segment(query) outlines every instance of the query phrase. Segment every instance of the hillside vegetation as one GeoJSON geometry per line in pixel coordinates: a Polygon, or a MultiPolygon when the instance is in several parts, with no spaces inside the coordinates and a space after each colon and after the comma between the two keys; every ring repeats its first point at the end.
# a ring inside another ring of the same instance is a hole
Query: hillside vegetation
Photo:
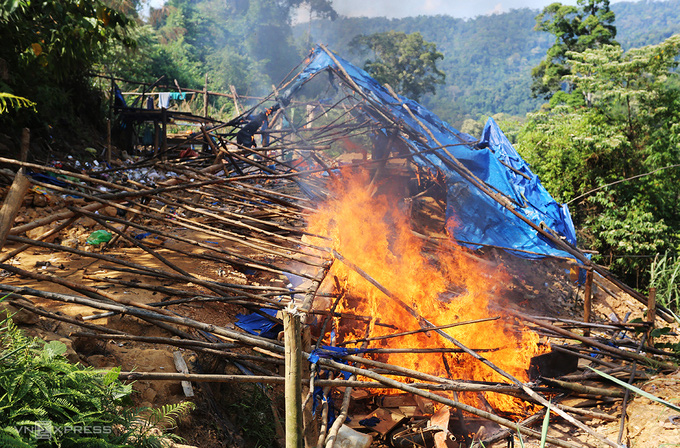
{"type": "MultiPolygon", "coordinates": [[[[324,43],[360,67],[364,61],[350,50],[349,43],[355,35],[397,30],[407,33],[420,32],[425,39],[436,44],[438,50],[444,54],[444,58],[438,65],[446,74],[446,85],[439,87],[435,95],[425,97],[423,103],[455,127],[461,128],[466,119],[478,120],[501,113],[516,116],[522,116],[537,109],[543,101],[531,96],[531,69],[539,64],[555,38],[547,33],[534,31],[535,19],[540,10],[524,8],[504,13],[466,20],[445,16],[423,16],[400,19],[372,18],[340,18],[332,22],[315,20],[312,25],[302,24],[295,28],[296,36],[306,39],[311,27],[311,41],[324,43]]],[[[617,39],[624,49],[658,43],[680,31],[680,0],[654,2],[648,1],[613,3],[612,8],[616,15],[617,39]]]]}

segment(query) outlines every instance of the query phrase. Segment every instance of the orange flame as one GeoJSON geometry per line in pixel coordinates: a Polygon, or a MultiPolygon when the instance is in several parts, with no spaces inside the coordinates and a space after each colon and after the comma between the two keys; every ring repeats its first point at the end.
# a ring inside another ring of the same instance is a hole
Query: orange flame
{"type": "MultiPolygon", "coordinates": [[[[366,173],[356,173],[341,179],[333,185],[333,198],[324,203],[308,220],[309,232],[331,238],[334,249],[364,271],[389,291],[415,310],[421,316],[437,326],[494,316],[488,309],[496,285],[503,284],[507,279],[507,273],[496,267],[494,272],[465,256],[463,248],[455,248],[435,256],[423,254],[423,240],[413,235],[406,214],[400,210],[399,201],[382,195],[371,197],[366,173]]],[[[481,354],[501,368],[522,381],[526,381],[530,358],[540,353],[539,335],[525,328],[514,330],[506,319],[460,326],[444,330],[467,347],[474,349],[492,349],[481,354]]],[[[343,263],[336,261],[327,277],[329,281],[335,276],[345,281],[349,292],[341,306],[345,312],[374,317],[369,330],[372,337],[420,329],[418,321],[401,306],[343,263]],[[389,326],[374,325],[376,320],[389,326]]],[[[447,353],[396,353],[371,356],[392,364],[451,379],[508,382],[505,378],[467,354],[447,353]]],[[[430,348],[457,347],[434,332],[429,332],[371,342],[370,347],[430,348]]],[[[488,393],[484,397],[491,406],[501,411],[522,414],[526,407],[524,402],[506,395],[488,393]]],[[[339,338],[346,340],[364,337],[365,330],[343,320],[339,325],[339,338]]],[[[474,405],[480,405],[479,397],[464,393],[460,399],[474,405]]]]}

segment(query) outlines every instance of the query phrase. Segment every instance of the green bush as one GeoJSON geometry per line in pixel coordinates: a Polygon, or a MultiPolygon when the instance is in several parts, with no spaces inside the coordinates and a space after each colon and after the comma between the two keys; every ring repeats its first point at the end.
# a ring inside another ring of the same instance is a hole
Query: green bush
{"type": "Polygon", "coordinates": [[[0,323],[0,447],[161,447],[172,438],[179,439],[171,434],[163,434],[162,430],[176,426],[176,419],[193,408],[193,403],[186,402],[175,405],[166,405],[159,409],[132,409],[126,406],[133,387],[118,380],[119,369],[100,371],[69,362],[63,355],[67,349],[66,345],[58,341],[45,342],[37,339],[30,339],[8,318],[0,323]]]}
{"type": "Polygon", "coordinates": [[[680,310],[680,257],[671,255],[667,251],[661,258],[657,255],[652,264],[650,270],[650,287],[656,288],[656,294],[657,302],[662,304],[673,311],[677,314],[680,310]]]}

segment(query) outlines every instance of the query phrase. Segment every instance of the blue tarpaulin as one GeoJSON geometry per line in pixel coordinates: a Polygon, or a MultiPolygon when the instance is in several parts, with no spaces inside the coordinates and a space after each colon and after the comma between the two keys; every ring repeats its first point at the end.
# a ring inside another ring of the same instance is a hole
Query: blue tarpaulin
{"type": "Polygon", "coordinates": [[[515,210],[533,223],[574,246],[576,242],[575,230],[567,206],[556,202],[544,188],[537,177],[513,147],[493,119],[488,120],[479,141],[456,130],[418,103],[398,94],[398,100],[365,71],[334,55],[335,59],[341,64],[342,70],[324,49],[317,47],[310,54],[303,69],[281,95],[287,100],[315,75],[324,71],[346,74],[351,80],[350,86],[365,98],[368,107],[362,108],[362,113],[379,125],[385,125],[384,112],[389,112],[391,119],[410,135],[418,135],[419,139],[401,138],[411,151],[416,164],[431,171],[434,167],[442,173],[446,181],[447,205],[446,215],[456,224],[449,229],[454,238],[473,248],[482,245],[500,246],[520,256],[533,257],[537,254],[572,257],[569,253],[555,247],[554,243],[544,237],[534,228],[462,175],[451,166],[460,163],[491,190],[504,196],[515,210]]]}
{"type": "MultiPolygon", "coordinates": [[[[283,330],[283,326],[256,313],[246,315],[242,314],[237,314],[237,320],[235,325],[248,333],[271,339],[275,339],[279,332],[283,330]]],[[[276,316],[276,310],[262,308],[261,311],[272,316],[276,316]]]]}

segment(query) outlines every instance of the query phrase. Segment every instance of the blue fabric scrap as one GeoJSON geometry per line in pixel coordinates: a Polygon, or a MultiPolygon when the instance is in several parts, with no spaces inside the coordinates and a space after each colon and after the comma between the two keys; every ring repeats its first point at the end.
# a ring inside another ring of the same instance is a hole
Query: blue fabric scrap
{"type": "Polygon", "coordinates": [[[369,418],[363,419],[359,421],[359,424],[366,427],[373,427],[377,425],[381,421],[379,417],[374,416],[369,418]]]}
{"type": "MultiPolygon", "coordinates": [[[[235,323],[236,326],[251,334],[271,339],[275,339],[283,328],[281,324],[272,321],[256,313],[245,315],[237,314],[237,320],[235,323]]],[[[263,308],[261,311],[271,316],[275,316],[277,311],[276,310],[263,308]]]]}

